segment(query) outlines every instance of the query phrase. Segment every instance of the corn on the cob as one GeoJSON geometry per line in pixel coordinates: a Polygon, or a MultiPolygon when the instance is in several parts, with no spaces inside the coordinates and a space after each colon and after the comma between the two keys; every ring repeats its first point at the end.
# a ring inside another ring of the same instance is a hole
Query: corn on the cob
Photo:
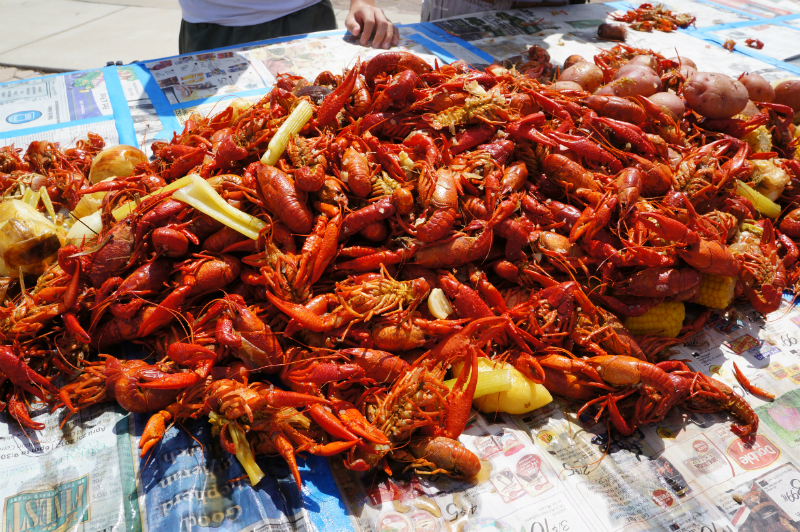
{"type": "Polygon", "coordinates": [[[772,137],[768,130],[765,126],[761,126],[741,138],[748,144],[749,144],[753,153],[764,153],[772,151],[772,137]]]}
{"type": "Polygon", "coordinates": [[[681,329],[685,315],[685,307],[683,302],[663,302],[650,309],[642,315],[637,317],[629,317],[625,318],[624,323],[625,327],[634,335],[639,335],[652,334],[664,337],[677,337],[681,329]]]}
{"type": "Polygon", "coordinates": [[[710,308],[719,309],[723,309],[728,307],[734,299],[734,294],[737,278],[715,275],[703,275],[698,295],[693,302],[710,308]]]}

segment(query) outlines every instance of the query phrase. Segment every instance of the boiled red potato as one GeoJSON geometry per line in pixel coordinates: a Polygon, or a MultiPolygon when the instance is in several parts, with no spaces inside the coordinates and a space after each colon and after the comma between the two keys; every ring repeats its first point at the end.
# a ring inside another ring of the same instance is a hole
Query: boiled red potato
{"type": "Polygon", "coordinates": [[[627,63],[619,68],[614,74],[613,79],[618,79],[625,76],[627,73],[644,68],[650,70],[654,70],[650,68],[643,65],[627,63]]]}
{"type": "Polygon", "coordinates": [[[699,72],[694,74],[685,82],[683,94],[687,105],[698,114],[711,119],[724,119],[729,118],[744,110],[749,100],[749,96],[747,90],[743,84],[724,74],[716,73],[699,72]]]}
{"type": "Polygon", "coordinates": [[[598,26],[598,37],[606,40],[621,41],[625,41],[627,34],[627,30],[625,26],[621,25],[604,23],[598,26]]]}
{"type": "Polygon", "coordinates": [[[655,71],[658,69],[658,62],[656,58],[650,55],[637,55],[630,59],[628,63],[624,66],[631,65],[635,65],[644,66],[649,68],[655,71]]]}
{"type": "Polygon", "coordinates": [[[579,84],[572,81],[557,81],[551,85],[551,89],[559,92],[566,91],[575,91],[573,90],[583,91],[584,89],[579,84]]]}
{"type": "Polygon", "coordinates": [[[682,78],[687,79],[693,75],[698,73],[698,70],[696,68],[686,65],[680,67],[680,74],[684,77],[682,78]]]}
{"type": "Polygon", "coordinates": [[[588,62],[584,57],[577,54],[573,54],[566,59],[564,63],[564,70],[565,70],[576,64],[583,62],[584,63],[588,62]]]}
{"type": "Polygon", "coordinates": [[[761,76],[757,74],[747,74],[745,73],[740,76],[738,80],[746,87],[750,100],[756,102],[772,102],[775,97],[775,91],[770,83],[761,76]]]}
{"type": "Polygon", "coordinates": [[[744,110],[738,114],[745,116],[743,117],[749,118],[756,115],[760,113],[760,111],[753,101],[749,101],[746,106],[744,110]]]}
{"type": "Polygon", "coordinates": [[[774,103],[786,105],[792,108],[796,112],[794,113],[800,112],[800,80],[789,80],[778,83],[775,87],[775,94],[774,103]]]}
{"type": "Polygon", "coordinates": [[[648,99],[673,116],[675,120],[680,119],[685,113],[685,105],[682,99],[673,93],[667,92],[660,92],[648,97],[648,99]]]}
{"type": "Polygon", "coordinates": [[[564,70],[560,75],[558,81],[569,81],[577,83],[583,89],[589,92],[595,92],[603,83],[603,73],[601,69],[592,63],[584,62],[579,62],[564,70]]]}
{"type": "Polygon", "coordinates": [[[600,95],[611,95],[621,97],[640,95],[645,96],[650,96],[662,90],[662,85],[660,77],[651,69],[644,66],[640,66],[625,71],[622,76],[616,79],[599,89],[595,94],[600,95]]]}

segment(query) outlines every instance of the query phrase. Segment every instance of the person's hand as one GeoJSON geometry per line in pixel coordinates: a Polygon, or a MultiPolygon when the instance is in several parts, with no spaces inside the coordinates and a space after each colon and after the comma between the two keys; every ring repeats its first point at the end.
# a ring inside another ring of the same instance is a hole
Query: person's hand
{"type": "Polygon", "coordinates": [[[360,37],[360,45],[365,46],[370,45],[375,48],[388,48],[399,43],[399,31],[386,17],[382,9],[376,8],[373,0],[351,0],[350,9],[345,21],[345,25],[348,31],[356,37],[360,37]]]}

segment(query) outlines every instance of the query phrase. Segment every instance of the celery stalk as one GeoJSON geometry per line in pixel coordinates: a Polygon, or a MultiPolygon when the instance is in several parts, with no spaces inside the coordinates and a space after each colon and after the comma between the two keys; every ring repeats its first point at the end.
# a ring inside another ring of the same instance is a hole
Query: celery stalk
{"type": "MultiPolygon", "coordinates": [[[[489,394],[507,391],[512,388],[511,375],[511,370],[493,370],[486,372],[479,372],[478,375],[476,390],[474,396],[476,398],[489,394]]],[[[452,390],[457,380],[455,378],[443,382],[445,386],[452,390]]]]}
{"type": "Polygon", "coordinates": [[[311,118],[313,114],[313,109],[310,103],[302,99],[280,127],[269,143],[266,151],[262,157],[261,162],[266,165],[273,166],[282,155],[290,139],[300,131],[311,118]]]}
{"type": "Polygon", "coordinates": [[[267,223],[233,207],[223,200],[207,181],[196,175],[191,174],[186,178],[190,178],[189,183],[173,193],[172,198],[185,203],[206,214],[227,226],[254,240],[258,238],[259,232],[265,228],[267,223]]]}
{"type": "Polygon", "coordinates": [[[780,214],[781,210],[780,206],[775,203],[765,196],[742,182],[737,180],[736,183],[737,186],[736,193],[751,200],[756,209],[762,214],[770,218],[777,218],[780,214]]]}
{"type": "MultiPolygon", "coordinates": [[[[223,200],[207,181],[195,174],[189,174],[141,199],[166,192],[173,191],[172,198],[185,203],[252,239],[257,239],[259,232],[265,228],[267,223],[233,207],[223,200]]],[[[116,209],[112,213],[115,219],[119,221],[131,213],[136,207],[135,202],[129,202],[116,209]]]]}
{"type": "MultiPolygon", "coordinates": [[[[191,180],[189,175],[175,181],[149,195],[140,198],[140,201],[145,199],[151,196],[178,189],[188,184],[191,180]]],[[[118,222],[130,214],[136,208],[137,204],[136,202],[129,202],[113,210],[112,214],[118,222]]]]}
{"type": "Polygon", "coordinates": [[[41,198],[47,212],[51,219],[55,223],[56,221],[56,214],[54,210],[54,207],[52,203],[46,188],[41,186],[39,190],[41,193],[41,198]]]}
{"type": "Polygon", "coordinates": [[[248,474],[251,483],[254,487],[265,475],[255,461],[250,445],[246,438],[245,434],[239,426],[234,423],[229,423],[228,426],[231,437],[236,448],[235,454],[240,463],[248,474]]]}

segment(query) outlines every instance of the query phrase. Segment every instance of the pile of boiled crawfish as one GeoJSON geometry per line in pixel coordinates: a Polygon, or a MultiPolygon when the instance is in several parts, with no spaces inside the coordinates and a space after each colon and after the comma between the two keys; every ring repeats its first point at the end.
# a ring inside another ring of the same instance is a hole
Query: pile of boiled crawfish
{"type": "Polygon", "coordinates": [[[686,28],[695,23],[696,18],[690,14],[684,13],[674,13],[662,4],[656,4],[644,3],[637,8],[629,10],[622,15],[611,14],[611,16],[614,20],[627,23],[633,29],[639,31],[650,32],[654,30],[665,32],[675,31],[679,28],[686,28]]]}
{"type": "MultiPolygon", "coordinates": [[[[130,175],[91,185],[86,172],[104,141],[95,135],[66,151],[47,141],[33,142],[26,151],[3,147],[0,182],[7,191],[34,174],[58,208],[73,209],[82,195],[103,191],[103,230],[90,241],[61,248],[54,263],[37,279],[5,279],[0,310],[2,393],[8,411],[25,429],[45,428],[30,417],[30,403],[43,402],[71,413],[111,399],[132,413],[152,413],[141,440],[142,456],[159,443],[168,425],[208,416],[225,450],[282,455],[299,483],[296,454],[340,455],[350,470],[409,470],[471,478],[481,468],[477,456],[456,441],[469,421],[479,356],[507,362],[558,397],[585,404],[580,411],[607,420],[623,435],[663,418],[675,405],[692,412],[729,412],[738,420],[731,429],[742,437],[758,430],[758,418],[746,401],[725,385],[668,358],[669,349],[703,328],[711,313],[700,309],[678,338],[632,335],[621,322],[665,301],[693,301],[703,274],[738,276],[737,296],[765,314],[778,309],[784,289],[795,289],[800,228],[800,166],[795,158],[794,112],[782,105],[762,105],[754,118],[708,121],[690,112],[676,120],[644,97],[623,98],[550,88],[555,69],[542,49],[533,50],[531,62],[508,70],[495,64],[481,72],[460,61],[433,68],[412,53],[386,52],[337,76],[327,71],[313,81],[283,74],[266,97],[246,110],[230,107],[210,117],[193,116],[170,143],[153,143],[154,158],[130,175]],[[189,172],[202,176],[227,203],[268,223],[256,240],[247,237],[159,190],[189,172]],[[757,159],[770,159],[792,176],[778,202],[786,209],[780,222],[762,217],[747,198],[734,194],[736,181],[747,182],[757,159]],[[270,140],[301,98],[313,104],[316,113],[273,167],[259,162],[270,140]],[[756,154],[742,136],[763,125],[773,137],[773,152],[756,154]],[[106,354],[117,345],[134,342],[151,355],[146,360],[125,360],[106,354]],[[425,303],[432,289],[442,289],[453,311],[438,320],[425,303]],[[117,223],[110,212],[126,202],[136,202],[132,213],[117,223]],[[444,382],[457,362],[465,368],[449,387],[444,382]],[[263,375],[276,375],[284,387],[273,386],[263,375]]],[[[622,45],[597,56],[607,77],[637,53],[655,56],[664,84],[680,94],[682,81],[678,64],[657,54],[622,45]]]]}

